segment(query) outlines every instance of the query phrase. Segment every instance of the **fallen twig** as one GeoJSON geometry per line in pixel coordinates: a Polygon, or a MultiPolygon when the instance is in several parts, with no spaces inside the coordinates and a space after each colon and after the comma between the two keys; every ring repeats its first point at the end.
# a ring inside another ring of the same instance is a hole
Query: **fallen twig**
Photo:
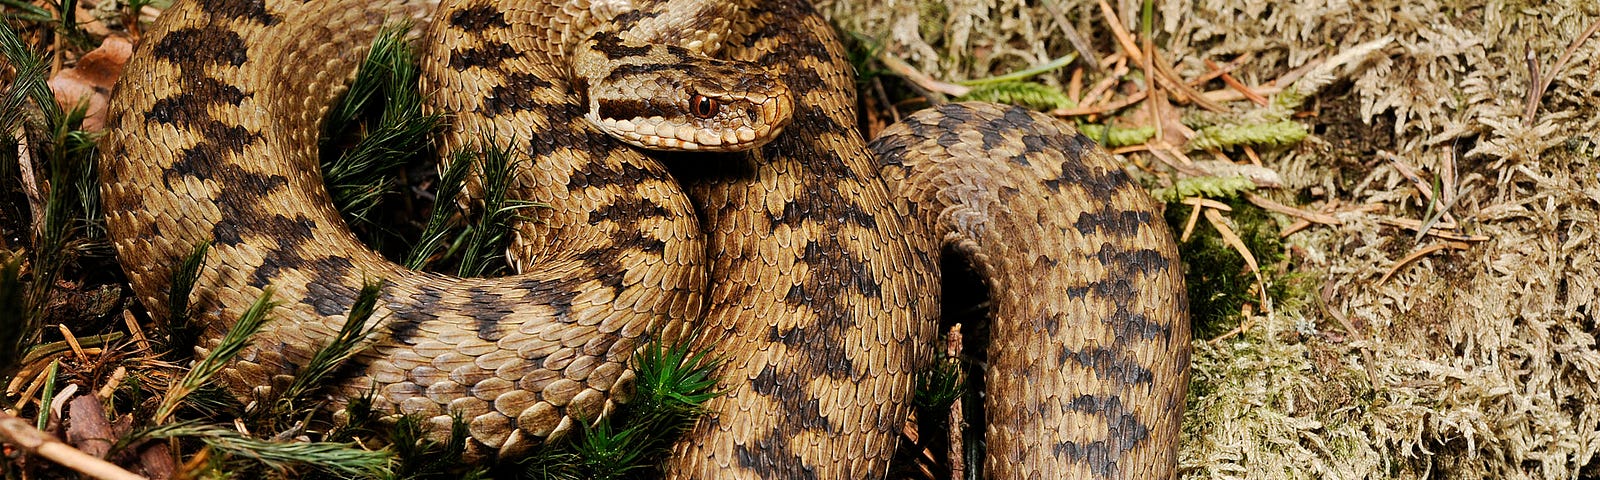
{"type": "Polygon", "coordinates": [[[1092,44],[1088,43],[1065,16],[1055,0],[1047,0],[1043,3],[1068,41],[1082,58],[1094,69],[1098,69],[1100,59],[1092,44]]]}
{"type": "Polygon", "coordinates": [[[1429,245],[1415,250],[1397,262],[1379,279],[1378,284],[1380,285],[1384,283],[1401,269],[1405,266],[1432,253],[1445,249],[1449,249],[1466,250],[1471,248],[1470,244],[1455,241],[1429,245]]]}
{"type": "MultiPolygon", "coordinates": [[[[1258,94],[1223,70],[1221,66],[1209,59],[1204,59],[1205,64],[1214,72],[1218,72],[1217,77],[1221,79],[1227,86],[1241,93],[1244,97],[1261,106],[1267,106],[1269,103],[1265,97],[1258,94]]],[[[1205,95],[1199,95],[1203,98],[1205,95]]]]}
{"type": "Polygon", "coordinates": [[[93,478],[104,480],[146,480],[145,477],[130,472],[111,463],[78,450],[35,428],[26,421],[9,414],[0,412],[0,440],[13,445],[31,454],[39,456],[93,478]]]}
{"type": "MultiPolygon", "coordinates": [[[[965,472],[966,460],[964,442],[964,431],[966,426],[962,400],[958,399],[950,405],[948,429],[949,452],[948,456],[951,473],[948,478],[958,479],[966,477],[965,472]]],[[[961,329],[962,324],[958,323],[952,326],[946,340],[946,355],[950,358],[961,358],[964,341],[961,329]]]]}
{"type": "MultiPolygon", "coordinates": [[[[1249,100],[1245,95],[1237,90],[1230,88],[1226,88],[1218,90],[1208,91],[1200,94],[1209,101],[1220,103],[1225,103],[1238,101],[1249,100]]],[[[1250,89],[1258,95],[1275,95],[1284,91],[1284,86],[1263,86],[1250,89]]]]}
{"type": "Polygon", "coordinates": [[[1324,284],[1318,299],[1324,312],[1333,318],[1344,327],[1347,335],[1361,343],[1357,348],[1362,355],[1364,363],[1364,370],[1372,387],[1377,388],[1377,377],[1374,371],[1376,364],[1371,352],[1364,342],[1366,338],[1363,331],[1358,328],[1343,312],[1335,308],[1333,304],[1334,285],[1331,281],[1324,284]]]}
{"type": "Polygon", "coordinates": [[[878,55],[878,59],[887,69],[919,87],[929,91],[957,97],[965,95],[971,91],[971,87],[964,86],[937,80],[913,67],[904,61],[885,52],[878,55]]]}
{"type": "Polygon", "coordinates": [[[1295,217],[1311,222],[1327,225],[1337,225],[1342,223],[1339,219],[1330,215],[1286,206],[1256,194],[1248,193],[1244,196],[1248,201],[1257,206],[1267,210],[1295,217]]]}
{"type": "Polygon", "coordinates": [[[1100,114],[1125,108],[1142,101],[1148,97],[1148,91],[1141,91],[1118,101],[1089,107],[1081,106],[1077,108],[1067,109],[1057,109],[1051,112],[1053,115],[1062,117],[1073,116],[1080,116],[1100,114]]]}
{"type": "MultiPolygon", "coordinates": [[[[1446,240],[1462,242],[1481,242],[1490,240],[1490,237],[1479,235],[1474,235],[1460,234],[1449,231],[1451,229],[1431,228],[1427,230],[1427,235],[1446,240]]],[[[1406,218],[1388,217],[1379,218],[1380,223],[1413,231],[1422,231],[1424,224],[1420,221],[1406,218]]]]}
{"type": "Polygon", "coordinates": [[[1538,107],[1548,89],[1557,75],[1567,64],[1576,50],[1600,29],[1600,20],[1597,20],[1570,44],[1546,76],[1541,80],[1538,74],[1538,63],[1531,48],[1528,49],[1529,62],[1533,75],[1530,82],[1533,88],[1527,98],[1524,115],[1525,125],[1531,125],[1535,119],[1538,107]]]}
{"type": "MultiPolygon", "coordinates": [[[[1453,204],[1455,199],[1445,197],[1441,194],[1437,196],[1429,183],[1423,179],[1417,171],[1398,156],[1388,152],[1379,152],[1380,156],[1391,162],[1400,173],[1410,181],[1425,199],[1435,206],[1440,214],[1431,219],[1423,224],[1430,227],[1436,223],[1440,228],[1453,229],[1457,226],[1456,219],[1449,213],[1449,209],[1453,204]]],[[[1426,233],[1427,227],[1419,230],[1418,240],[1426,233]]]]}

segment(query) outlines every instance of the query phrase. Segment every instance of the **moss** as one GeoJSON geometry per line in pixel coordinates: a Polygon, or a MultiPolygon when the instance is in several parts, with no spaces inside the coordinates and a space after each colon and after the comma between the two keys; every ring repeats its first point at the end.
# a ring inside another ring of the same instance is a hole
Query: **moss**
{"type": "MultiPolygon", "coordinates": [[[[1208,221],[1198,221],[1190,238],[1180,244],[1180,255],[1187,264],[1186,279],[1190,299],[1191,315],[1196,338],[1206,339],[1215,337],[1238,326],[1244,305],[1259,303],[1259,296],[1255,289],[1256,279],[1239,252],[1229,245],[1208,221]]],[[[1291,293],[1294,282],[1274,280],[1284,276],[1274,267],[1286,257],[1276,221],[1264,210],[1241,199],[1226,202],[1234,209],[1227,216],[1231,221],[1231,227],[1244,243],[1261,267],[1269,298],[1281,298],[1291,293]]],[[[1170,203],[1165,213],[1167,221],[1175,232],[1182,232],[1193,207],[1180,203],[1170,203]]]]}
{"type": "Polygon", "coordinates": [[[981,101],[1020,105],[1039,110],[1070,108],[1076,104],[1057,88],[1047,85],[1023,81],[1010,81],[980,85],[956,100],[961,101],[981,101]]]}

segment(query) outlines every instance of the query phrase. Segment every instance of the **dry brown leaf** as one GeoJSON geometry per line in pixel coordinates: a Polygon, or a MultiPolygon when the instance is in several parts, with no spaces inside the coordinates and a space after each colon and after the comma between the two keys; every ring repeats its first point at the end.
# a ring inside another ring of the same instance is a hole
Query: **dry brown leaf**
{"type": "Polygon", "coordinates": [[[132,52],[132,44],[123,37],[106,37],[101,46],[83,56],[73,68],[63,70],[48,82],[59,104],[65,110],[75,109],[82,102],[88,102],[87,116],[82,125],[83,130],[96,131],[103,127],[108,97],[132,52]]]}

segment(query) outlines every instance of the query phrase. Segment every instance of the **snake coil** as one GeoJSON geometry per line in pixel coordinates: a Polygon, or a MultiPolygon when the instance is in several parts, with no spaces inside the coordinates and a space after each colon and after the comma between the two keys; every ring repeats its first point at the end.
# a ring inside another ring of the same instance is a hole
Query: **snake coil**
{"type": "Polygon", "coordinates": [[[153,315],[161,315],[174,264],[196,244],[213,243],[190,304],[213,346],[231,321],[268,288],[282,304],[257,339],[223,375],[233,393],[248,401],[280,385],[338,330],[364,279],[383,279],[379,333],[340,382],[343,399],[376,386],[381,407],[421,416],[446,429],[453,413],[468,419],[475,454],[516,457],[625,402],[633,381],[627,358],[648,332],[698,330],[697,341],[729,359],[720,372],[730,391],[707,406],[714,411],[677,445],[666,469],[671,477],[882,478],[908,410],[914,375],[932,359],[941,251],[965,256],[995,292],[987,374],[987,475],[993,478],[1172,478],[1188,367],[1188,319],[1175,247],[1154,203],[1096,145],[1060,121],[1017,109],[981,104],[946,105],[911,116],[867,145],[856,130],[854,77],[831,27],[803,1],[457,0],[439,8],[411,0],[180,0],[150,29],[114,94],[100,173],[108,227],[129,282],[153,315]],[[374,35],[387,22],[429,18],[423,67],[432,108],[451,113],[447,147],[470,147],[490,136],[513,144],[519,165],[512,194],[546,203],[521,227],[511,254],[519,275],[495,279],[455,278],[398,268],[355,240],[331,206],[317,167],[316,137],[329,104],[342,92],[374,35]],[[670,167],[633,146],[726,151],[674,157],[670,167]]]}

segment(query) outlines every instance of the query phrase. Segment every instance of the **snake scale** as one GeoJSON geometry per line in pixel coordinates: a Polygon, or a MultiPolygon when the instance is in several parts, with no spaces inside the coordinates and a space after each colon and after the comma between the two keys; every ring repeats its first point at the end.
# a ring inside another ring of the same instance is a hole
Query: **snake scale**
{"type": "Polygon", "coordinates": [[[190,303],[212,346],[233,320],[268,289],[282,305],[222,380],[243,400],[257,399],[284,381],[336,332],[363,281],[382,279],[378,337],[344,370],[335,400],[376,388],[380,407],[423,416],[441,430],[455,413],[467,418],[473,454],[488,458],[515,458],[626,402],[634,381],[627,357],[652,332],[692,338],[728,359],[719,372],[729,391],[677,446],[665,469],[674,478],[882,478],[908,410],[915,374],[930,363],[938,313],[940,256],[946,251],[965,257],[991,287],[994,319],[986,373],[986,475],[992,478],[1172,478],[1187,378],[1189,327],[1176,249],[1154,203],[1091,141],[1057,120],[1021,110],[984,104],[951,104],[911,115],[869,144],[857,133],[853,73],[830,26],[803,1],[458,0],[439,7],[412,0],[180,0],[150,29],[114,92],[100,173],[107,223],[129,283],[154,316],[163,317],[172,269],[196,244],[213,243],[190,303]],[[402,269],[356,241],[332,207],[317,167],[316,137],[329,104],[341,94],[380,26],[407,19],[426,21],[423,89],[452,124],[441,144],[469,149],[489,141],[509,142],[518,161],[513,194],[550,205],[529,212],[510,254],[520,274],[496,279],[457,278],[402,269]],[[641,123],[651,117],[702,119],[725,127],[718,136],[641,123]],[[632,145],[685,148],[719,153],[643,153],[632,145]],[[631,77],[651,87],[612,88],[631,77]],[[782,124],[750,128],[765,115],[782,124]]]}

